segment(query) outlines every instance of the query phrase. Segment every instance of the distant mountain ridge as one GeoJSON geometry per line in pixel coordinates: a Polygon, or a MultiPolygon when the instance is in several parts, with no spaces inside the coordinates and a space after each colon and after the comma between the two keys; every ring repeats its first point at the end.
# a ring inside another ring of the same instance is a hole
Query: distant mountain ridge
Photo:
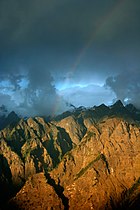
{"type": "MultiPolygon", "coordinates": [[[[93,112],[92,115],[94,114],[94,118],[98,120],[99,119],[106,116],[110,117],[114,115],[116,116],[132,118],[132,119],[140,121],[140,110],[136,108],[133,104],[128,104],[125,106],[124,107],[123,103],[119,100],[114,103],[114,104],[110,106],[106,106],[105,104],[100,104],[102,105],[92,107],[90,108],[86,108],[82,106],[78,107],[74,107],[74,109],[73,109],[69,111],[69,110],[55,117],[44,117],[45,120],[46,118],[48,122],[52,120],[60,120],[71,115],[75,115],[76,116],[82,112],[83,112],[87,113],[91,111],[93,112]]],[[[0,130],[5,128],[6,127],[11,125],[12,126],[16,125],[16,123],[18,123],[22,117],[17,115],[14,111],[13,111],[8,114],[4,114],[8,112],[7,111],[6,108],[2,108],[5,106],[2,106],[1,110],[5,109],[4,110],[1,114],[0,119],[0,130]]],[[[27,117],[24,119],[28,119],[27,117]]]]}
{"type": "Polygon", "coordinates": [[[0,130],[1,130],[8,126],[13,126],[17,124],[15,123],[18,123],[20,119],[20,117],[13,111],[11,112],[6,116],[4,115],[0,116],[0,130]]]}
{"type": "Polygon", "coordinates": [[[139,208],[140,184],[140,118],[140,111],[131,104],[124,106],[121,101],[117,101],[115,104],[109,107],[103,104],[87,109],[83,107],[75,108],[71,111],[68,111],[48,121],[41,117],[37,117],[24,119],[20,118],[13,112],[8,115],[3,122],[5,127],[1,127],[0,136],[0,207],[4,208],[8,199],[16,195],[9,203],[7,208],[20,209],[86,209],[125,209],[126,205],[128,209],[139,208]]]}
{"type": "Polygon", "coordinates": [[[135,120],[140,121],[140,110],[136,109],[136,108],[133,104],[129,104],[125,106],[124,107],[123,103],[119,100],[114,103],[114,104],[110,106],[106,106],[105,104],[102,104],[98,106],[96,106],[89,108],[81,107],[83,106],[74,109],[71,111],[67,111],[55,117],[54,120],[60,120],[73,114],[75,116],[76,116],[82,112],[85,113],[90,114],[96,119],[94,120],[98,120],[105,117],[106,116],[110,117],[112,116],[116,116],[124,118],[131,119],[135,120]]]}

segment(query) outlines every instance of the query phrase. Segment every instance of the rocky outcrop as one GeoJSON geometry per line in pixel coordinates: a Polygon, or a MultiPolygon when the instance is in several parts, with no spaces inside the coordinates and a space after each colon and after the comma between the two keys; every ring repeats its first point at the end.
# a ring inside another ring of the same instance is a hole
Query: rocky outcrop
{"type": "MultiPolygon", "coordinates": [[[[5,189],[7,189],[7,197],[9,197],[8,195],[17,191],[21,188],[29,176],[41,172],[45,172],[51,170],[59,163],[66,152],[71,150],[73,146],[73,143],[68,133],[64,129],[57,126],[51,123],[46,123],[43,118],[38,117],[34,118],[30,118],[26,120],[21,119],[17,125],[13,127],[8,127],[0,131],[0,147],[1,163],[9,172],[10,176],[5,178],[6,181],[2,181],[1,182],[3,187],[5,184],[5,189]],[[7,186],[9,182],[12,183],[12,190],[10,187],[8,190],[7,186]]],[[[1,181],[5,177],[5,176],[1,171],[0,176],[1,181]]],[[[0,193],[3,193],[2,187],[0,193]]]]}
{"type": "Polygon", "coordinates": [[[130,209],[137,208],[140,194],[140,135],[139,112],[131,106],[126,107],[119,101],[109,108],[103,104],[99,106],[88,109],[80,108],[62,115],[57,118],[47,122],[41,117],[30,118],[26,120],[22,119],[15,125],[7,127],[0,131],[0,183],[1,189],[5,189],[4,193],[0,189],[0,196],[4,196],[4,202],[17,192],[19,193],[10,201],[10,208],[29,209],[107,209],[130,209]],[[45,195],[43,198],[43,191],[45,195]],[[37,179],[39,182],[37,185],[37,179]]]}
{"type": "Polygon", "coordinates": [[[46,182],[46,178],[44,174],[42,173],[38,174],[36,174],[29,178],[28,180],[20,192],[12,199],[10,201],[8,204],[7,208],[15,210],[16,209],[22,209],[39,210],[52,209],[56,210],[60,209],[63,210],[64,208],[63,202],[62,201],[58,194],[56,192],[53,186],[52,186],[46,182]]]}
{"type": "MultiPolygon", "coordinates": [[[[103,121],[98,124],[94,124],[89,128],[79,144],[65,155],[59,165],[49,173],[46,174],[46,181],[54,190],[60,199],[65,209],[106,209],[133,209],[140,194],[140,127],[129,123],[124,120],[115,118],[111,118],[103,121]]],[[[14,199],[18,205],[18,200],[25,202],[22,194],[23,188],[14,199]]],[[[26,195],[26,200],[28,197],[31,203],[32,200],[32,196],[30,196],[30,186],[27,181],[24,189],[28,189],[28,193],[26,195]]],[[[55,199],[50,207],[46,202],[43,203],[45,207],[49,209],[53,204],[55,207],[55,199]]],[[[49,187],[46,193],[46,196],[49,192],[49,187]]],[[[29,205],[23,209],[29,209],[29,205]]],[[[38,174],[39,178],[43,174],[38,174]]],[[[40,189],[44,186],[41,184],[40,189]]]]}
{"type": "Polygon", "coordinates": [[[56,125],[60,127],[61,128],[65,129],[66,133],[67,132],[71,139],[73,143],[73,145],[77,145],[81,140],[85,134],[87,129],[85,125],[84,124],[83,120],[79,115],[77,118],[74,116],[71,116],[67,117],[56,123],[56,125]]]}
{"type": "MultiPolygon", "coordinates": [[[[20,118],[21,117],[17,117],[19,116],[13,111],[11,112],[6,116],[7,111],[6,109],[3,113],[3,114],[2,116],[0,111],[0,130],[8,126],[14,126],[19,122],[20,118]]],[[[1,112],[1,108],[0,110],[1,112]]]]}

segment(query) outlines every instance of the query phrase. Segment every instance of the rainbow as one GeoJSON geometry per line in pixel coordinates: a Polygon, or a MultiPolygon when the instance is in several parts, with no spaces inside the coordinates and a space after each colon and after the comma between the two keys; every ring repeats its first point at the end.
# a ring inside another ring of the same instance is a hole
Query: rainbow
{"type": "MultiPolygon", "coordinates": [[[[103,34],[103,32],[109,24],[111,24],[119,10],[125,6],[124,3],[126,3],[127,0],[118,0],[114,6],[109,13],[100,20],[100,22],[96,28],[91,34],[86,44],[80,51],[80,52],[76,58],[75,62],[73,63],[71,68],[69,74],[70,75],[72,76],[76,70],[78,66],[90,47],[92,46],[93,47],[96,40],[99,37],[103,34]]],[[[58,110],[59,110],[61,102],[60,98],[58,97],[55,105],[53,111],[53,115],[55,115],[58,110]]],[[[64,87],[69,81],[69,76],[67,76],[65,80],[64,87]]]]}
{"type": "Polygon", "coordinates": [[[102,32],[106,27],[109,23],[110,24],[113,19],[118,12],[124,5],[124,3],[128,0],[118,0],[117,2],[109,13],[104,17],[102,19],[96,28],[92,33],[89,38],[86,44],[81,50],[76,59],[73,65],[72,64],[71,72],[73,73],[76,69],[80,63],[87,51],[94,43],[97,37],[99,37],[102,33],[102,32]]]}

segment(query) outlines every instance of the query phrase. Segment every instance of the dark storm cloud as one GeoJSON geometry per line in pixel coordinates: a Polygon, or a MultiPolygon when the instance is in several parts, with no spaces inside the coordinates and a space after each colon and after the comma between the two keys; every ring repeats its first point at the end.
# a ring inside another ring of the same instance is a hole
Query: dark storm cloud
{"type": "Polygon", "coordinates": [[[139,69],[137,70],[129,71],[125,72],[125,71],[118,75],[113,77],[108,77],[106,81],[106,85],[110,87],[114,92],[116,94],[116,98],[119,99],[121,99],[123,102],[130,103],[134,104],[136,107],[140,108],[140,71],[139,69]]]}
{"type": "MultiPolygon", "coordinates": [[[[0,0],[0,81],[9,81],[9,85],[5,86],[1,84],[1,100],[7,101],[8,107],[16,107],[24,112],[36,114],[44,114],[48,109],[48,114],[52,111],[53,104],[59,104],[61,110],[65,109],[65,102],[58,94],[54,85],[68,81],[74,83],[99,83],[103,83],[108,76],[121,75],[118,77],[123,78],[122,70],[125,70],[130,76],[130,69],[138,69],[140,66],[140,29],[139,25],[140,15],[140,0],[122,0],[58,0],[26,0],[22,1],[18,0],[0,0]],[[27,80],[28,84],[25,88],[20,87],[23,80],[27,80]]],[[[117,87],[119,89],[119,83],[117,83],[114,90],[118,98],[117,87]]],[[[108,80],[108,85],[112,87],[112,82],[108,80]]],[[[81,97],[81,88],[79,94],[81,97]]]]}
{"type": "Polygon", "coordinates": [[[24,73],[25,74],[20,75],[8,74],[10,75],[5,74],[2,81],[0,85],[1,87],[1,103],[2,105],[6,105],[9,111],[15,110],[15,111],[24,116],[46,115],[53,115],[57,113],[55,112],[59,113],[63,111],[67,108],[65,102],[63,98],[57,94],[55,88],[53,84],[53,79],[50,74],[50,72],[45,69],[44,66],[39,65],[35,64],[37,65],[28,67],[24,73]]]}
{"type": "Polygon", "coordinates": [[[54,0],[51,1],[47,0],[30,0],[20,1],[14,0],[12,1],[8,0],[0,2],[0,12],[1,16],[0,21],[1,40],[1,45],[5,50],[14,51],[12,52],[27,50],[37,49],[48,48],[60,49],[68,51],[67,47],[76,48],[80,48],[90,40],[92,36],[96,36],[94,41],[101,41],[101,46],[108,45],[110,42],[110,46],[106,46],[107,48],[111,48],[121,42],[126,42],[123,44],[133,44],[128,42],[133,39],[139,37],[140,31],[138,27],[139,25],[139,10],[140,4],[138,0],[133,1],[129,0],[118,1],[110,0],[93,1],[89,0],[88,1],[82,0],[78,1],[72,0],[62,0],[58,1],[54,0]]]}
{"type": "Polygon", "coordinates": [[[63,111],[66,107],[66,105],[62,97],[58,96],[56,92],[55,88],[52,83],[53,83],[53,79],[49,71],[47,71],[45,67],[40,65],[34,65],[36,66],[32,66],[32,68],[28,70],[28,74],[26,78],[28,79],[29,83],[27,87],[23,92],[23,93],[25,100],[18,106],[23,107],[24,110],[28,110],[28,114],[30,110],[30,115],[32,112],[32,115],[47,115],[45,114],[51,115],[56,114],[54,110],[57,105],[58,113],[63,111]]]}
{"type": "Polygon", "coordinates": [[[65,44],[62,42],[66,41],[67,43],[69,37],[70,45],[73,41],[77,44],[78,39],[85,36],[86,37],[90,33],[89,29],[92,30],[96,25],[94,19],[98,20],[97,14],[99,16],[107,10],[108,4],[102,2],[102,6],[96,1],[69,1],[60,0],[59,2],[55,0],[50,1],[42,0],[43,1],[35,0],[26,0],[23,2],[15,0],[13,1],[7,0],[9,1],[1,1],[1,23],[0,28],[4,37],[7,41],[22,45],[27,44],[31,45],[34,44],[42,44],[44,47],[44,43],[50,44],[52,48],[53,42],[58,42],[58,44],[65,44]]]}

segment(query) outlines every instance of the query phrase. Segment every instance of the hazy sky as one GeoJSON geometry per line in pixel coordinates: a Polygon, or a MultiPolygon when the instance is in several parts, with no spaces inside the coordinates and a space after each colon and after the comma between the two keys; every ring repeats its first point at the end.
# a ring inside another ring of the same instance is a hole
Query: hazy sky
{"type": "Polygon", "coordinates": [[[140,0],[40,0],[0,0],[0,100],[0,107],[3,103],[10,110],[14,110],[24,115],[42,115],[46,114],[51,115],[61,112],[68,109],[67,104],[71,103],[77,106],[91,106],[103,103],[107,104],[111,104],[114,100],[119,99],[126,102],[130,102],[140,108],[140,0]]]}

